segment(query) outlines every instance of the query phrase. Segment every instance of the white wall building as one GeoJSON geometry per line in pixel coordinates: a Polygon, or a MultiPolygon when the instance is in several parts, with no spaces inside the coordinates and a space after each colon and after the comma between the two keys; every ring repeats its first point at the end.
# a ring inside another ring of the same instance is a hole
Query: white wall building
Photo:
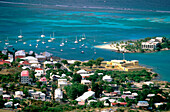
{"type": "Polygon", "coordinates": [[[55,100],[57,101],[61,101],[59,100],[63,99],[63,93],[60,88],[59,88],[55,90],[55,100]]]}
{"type": "Polygon", "coordinates": [[[63,87],[67,85],[67,79],[58,79],[58,87],[62,89],[65,88],[63,87]]]}
{"type": "Polygon", "coordinates": [[[43,69],[40,68],[36,68],[35,71],[36,72],[35,77],[39,77],[44,74],[44,73],[43,69]]]}
{"type": "Polygon", "coordinates": [[[111,82],[112,80],[111,76],[106,75],[104,76],[103,76],[102,80],[106,81],[107,82],[111,82]]]}
{"type": "Polygon", "coordinates": [[[0,88],[0,95],[3,95],[3,88],[0,88]]]}

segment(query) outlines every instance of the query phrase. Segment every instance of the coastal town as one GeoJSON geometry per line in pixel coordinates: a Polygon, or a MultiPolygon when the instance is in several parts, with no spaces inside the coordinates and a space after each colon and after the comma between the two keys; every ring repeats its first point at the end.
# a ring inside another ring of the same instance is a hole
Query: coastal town
{"type": "MultiPolygon", "coordinates": [[[[115,60],[105,61],[104,58],[98,57],[100,58],[85,61],[73,60],[68,60],[59,58],[48,52],[37,53],[33,51],[26,52],[25,50],[16,50],[12,51],[8,50],[1,50],[0,55],[0,111],[8,110],[9,111],[16,111],[20,112],[25,111],[71,111],[95,111],[112,112],[116,111],[120,112],[127,111],[135,112],[140,111],[153,111],[170,110],[170,83],[165,81],[159,81],[158,79],[159,75],[151,70],[153,69],[141,66],[138,60],[126,60],[122,58],[122,60],[115,60]]],[[[149,39],[145,42],[142,42],[142,49],[155,49],[158,43],[163,42],[162,38],[156,38],[154,39],[149,39]],[[150,46],[151,42],[155,45],[150,46]],[[158,40],[161,42],[154,42],[158,40]]]]}
{"type": "Polygon", "coordinates": [[[136,40],[132,41],[132,40],[125,41],[115,42],[110,43],[112,44],[107,44],[96,46],[95,46],[96,48],[107,49],[112,50],[116,52],[125,53],[147,53],[156,52],[164,50],[169,50],[170,48],[170,40],[168,38],[162,37],[151,37],[153,38],[148,37],[144,39],[136,40]]]}

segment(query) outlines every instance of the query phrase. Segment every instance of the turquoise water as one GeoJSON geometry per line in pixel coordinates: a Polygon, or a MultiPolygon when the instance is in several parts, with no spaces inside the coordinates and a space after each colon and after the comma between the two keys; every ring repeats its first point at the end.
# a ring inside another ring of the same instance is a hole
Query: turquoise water
{"type": "MultiPolygon", "coordinates": [[[[93,58],[102,57],[106,60],[117,59],[122,59],[122,54],[109,51],[109,50],[98,49],[94,49],[93,46],[103,44],[103,42],[109,42],[122,40],[137,39],[148,37],[157,36],[164,36],[170,39],[170,10],[169,8],[170,4],[167,0],[162,1],[158,0],[150,0],[150,3],[146,0],[140,0],[136,1],[128,0],[126,2],[123,0],[107,0],[104,2],[101,0],[92,0],[90,3],[85,0],[80,1],[76,0],[61,1],[47,0],[28,1],[20,0],[12,0],[6,1],[0,1],[0,37],[2,41],[0,44],[0,49],[3,49],[4,45],[4,40],[8,38],[10,42],[15,48],[20,49],[24,49],[27,51],[32,50],[38,52],[48,51],[59,57],[69,59],[88,60],[93,58]],[[22,29],[23,37],[24,35],[23,41],[29,43],[23,46],[22,42],[15,43],[19,34],[19,29],[22,29]],[[80,44],[74,44],[76,37],[80,38],[82,34],[85,34],[87,39],[84,41],[78,43],[80,44]],[[55,32],[55,36],[56,40],[52,43],[48,43],[47,41],[52,33],[55,32]],[[39,44],[38,48],[35,48],[37,38],[43,40],[47,42],[46,44],[38,43],[39,44]],[[63,39],[67,39],[69,43],[65,43],[65,46],[61,47],[59,46],[63,39]],[[46,36],[44,39],[40,38],[41,33],[43,28],[46,36]],[[86,44],[81,49],[79,48],[82,44],[86,44]],[[82,49],[86,53],[81,54],[82,49]],[[27,46],[31,43],[32,47],[27,46]],[[60,52],[60,49],[63,49],[63,52],[60,52]],[[93,42],[95,38],[96,42],[93,42]],[[47,45],[50,48],[46,48],[47,45]],[[70,49],[75,48],[77,49],[70,49]]],[[[147,53],[125,54],[126,60],[139,60],[140,64],[153,68],[155,72],[158,72],[161,76],[161,80],[170,81],[170,76],[169,78],[170,70],[170,51],[163,51],[155,53],[147,53]]]]}

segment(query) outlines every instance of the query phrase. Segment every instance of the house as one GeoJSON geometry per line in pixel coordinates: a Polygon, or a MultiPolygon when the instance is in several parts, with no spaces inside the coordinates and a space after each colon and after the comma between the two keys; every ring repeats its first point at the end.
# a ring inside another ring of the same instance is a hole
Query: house
{"type": "Polygon", "coordinates": [[[0,95],[3,95],[3,88],[0,88],[0,95]]]}
{"type": "Polygon", "coordinates": [[[3,94],[3,99],[6,99],[8,100],[12,97],[9,95],[5,94],[4,96],[3,94]]]}
{"type": "Polygon", "coordinates": [[[32,65],[27,61],[21,61],[19,65],[28,66],[32,65]]]}
{"type": "Polygon", "coordinates": [[[154,97],[156,95],[154,94],[148,94],[147,97],[154,97]]]}
{"type": "Polygon", "coordinates": [[[46,95],[40,91],[35,92],[31,93],[31,96],[36,100],[40,100],[45,101],[45,97],[46,95]]]}
{"type": "Polygon", "coordinates": [[[23,84],[27,84],[25,83],[29,84],[30,83],[29,78],[29,72],[26,70],[25,70],[21,72],[21,83],[23,84]]]}
{"type": "Polygon", "coordinates": [[[52,80],[57,80],[61,77],[58,75],[51,75],[50,78],[52,80]]]}
{"type": "Polygon", "coordinates": [[[89,80],[81,80],[81,84],[88,85],[92,84],[91,83],[91,81],[89,80]]]}
{"type": "Polygon", "coordinates": [[[135,99],[133,95],[122,95],[121,98],[126,99],[126,97],[130,99],[135,99]]]}
{"type": "Polygon", "coordinates": [[[140,107],[148,107],[149,105],[150,104],[146,101],[138,101],[137,106],[140,107]]]}
{"type": "Polygon", "coordinates": [[[78,74],[87,74],[88,72],[86,70],[82,69],[76,72],[78,74]]]}
{"type": "Polygon", "coordinates": [[[0,59],[0,65],[2,65],[6,63],[6,64],[10,64],[10,62],[8,61],[6,61],[2,59],[0,59]]]}
{"type": "Polygon", "coordinates": [[[155,107],[157,108],[164,104],[165,103],[154,103],[155,107]]]}
{"type": "Polygon", "coordinates": [[[61,101],[59,100],[63,99],[63,93],[60,88],[59,88],[55,90],[55,101],[61,101]]]}
{"type": "Polygon", "coordinates": [[[67,79],[58,79],[58,87],[62,89],[65,88],[63,87],[67,85],[67,79]]]}
{"type": "Polygon", "coordinates": [[[46,57],[42,55],[36,55],[36,59],[37,58],[39,62],[44,62],[46,59],[46,57]]]}
{"type": "Polygon", "coordinates": [[[92,91],[88,91],[86,92],[82,95],[74,100],[76,100],[76,101],[85,103],[89,97],[96,95],[94,94],[96,93],[92,91]]]}
{"type": "Polygon", "coordinates": [[[163,42],[163,37],[157,37],[154,39],[152,39],[146,42],[143,42],[141,43],[142,49],[148,49],[153,50],[157,48],[158,44],[163,42]]]}
{"type": "Polygon", "coordinates": [[[16,52],[15,53],[15,59],[19,58],[23,58],[27,55],[26,54],[24,50],[20,50],[16,52]]]}
{"type": "Polygon", "coordinates": [[[42,81],[42,84],[47,84],[47,80],[46,77],[42,77],[40,80],[41,83],[42,81]]]}
{"type": "Polygon", "coordinates": [[[23,95],[23,91],[15,91],[15,95],[14,98],[18,99],[22,99],[24,94],[23,95]]]}
{"type": "Polygon", "coordinates": [[[92,75],[94,75],[94,73],[89,73],[87,74],[79,74],[83,77],[81,78],[84,79],[91,76],[92,75]]]}
{"type": "Polygon", "coordinates": [[[143,83],[149,86],[151,84],[155,84],[153,82],[149,81],[143,83]]]}
{"type": "Polygon", "coordinates": [[[103,76],[102,80],[106,81],[107,82],[111,82],[112,80],[111,76],[106,75],[104,76],[103,76]]]}
{"type": "Polygon", "coordinates": [[[51,58],[52,54],[48,52],[43,52],[42,55],[46,57],[47,61],[48,60],[51,58]]]}
{"type": "Polygon", "coordinates": [[[43,69],[40,68],[36,68],[35,71],[36,72],[35,77],[39,77],[44,74],[44,73],[43,69]]]}

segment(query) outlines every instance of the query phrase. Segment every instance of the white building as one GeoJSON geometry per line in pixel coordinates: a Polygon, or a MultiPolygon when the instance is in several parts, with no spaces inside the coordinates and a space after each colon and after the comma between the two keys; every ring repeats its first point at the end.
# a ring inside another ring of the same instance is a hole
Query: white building
{"type": "Polygon", "coordinates": [[[76,72],[78,74],[87,74],[88,72],[86,70],[82,69],[76,72]]]}
{"type": "Polygon", "coordinates": [[[154,39],[152,39],[146,42],[142,42],[142,46],[141,44],[142,48],[143,49],[150,49],[151,50],[156,49],[158,44],[161,43],[162,43],[163,39],[163,37],[157,37],[154,39]]]}
{"type": "Polygon", "coordinates": [[[106,81],[107,82],[111,82],[112,80],[111,76],[106,75],[104,76],[103,76],[102,80],[106,81]]]}
{"type": "Polygon", "coordinates": [[[95,95],[95,92],[91,91],[88,91],[86,92],[81,96],[75,99],[76,101],[81,102],[86,102],[86,100],[90,97],[95,95]]]}
{"type": "Polygon", "coordinates": [[[25,83],[29,84],[30,83],[29,78],[29,73],[26,69],[25,71],[22,71],[21,74],[21,83],[23,84],[27,84],[25,83]]]}
{"type": "Polygon", "coordinates": [[[63,99],[63,93],[60,88],[59,88],[55,90],[55,100],[57,101],[61,101],[59,100],[63,99]]]}
{"type": "Polygon", "coordinates": [[[63,87],[67,85],[67,79],[58,79],[58,87],[62,89],[65,88],[63,87]]]}
{"type": "Polygon", "coordinates": [[[92,84],[91,83],[91,81],[89,80],[81,80],[81,84],[88,85],[92,84]]]}
{"type": "Polygon", "coordinates": [[[44,74],[44,73],[43,69],[40,68],[36,68],[35,71],[36,72],[35,77],[39,77],[44,74]]]}
{"type": "Polygon", "coordinates": [[[26,56],[26,54],[24,50],[20,50],[15,52],[15,57],[19,57],[20,58],[21,57],[22,58],[26,56]]]}
{"type": "Polygon", "coordinates": [[[31,96],[36,100],[40,100],[45,101],[45,97],[46,95],[40,91],[35,92],[31,93],[31,96]]]}
{"type": "Polygon", "coordinates": [[[3,88],[0,88],[0,95],[3,95],[3,88]]]}

